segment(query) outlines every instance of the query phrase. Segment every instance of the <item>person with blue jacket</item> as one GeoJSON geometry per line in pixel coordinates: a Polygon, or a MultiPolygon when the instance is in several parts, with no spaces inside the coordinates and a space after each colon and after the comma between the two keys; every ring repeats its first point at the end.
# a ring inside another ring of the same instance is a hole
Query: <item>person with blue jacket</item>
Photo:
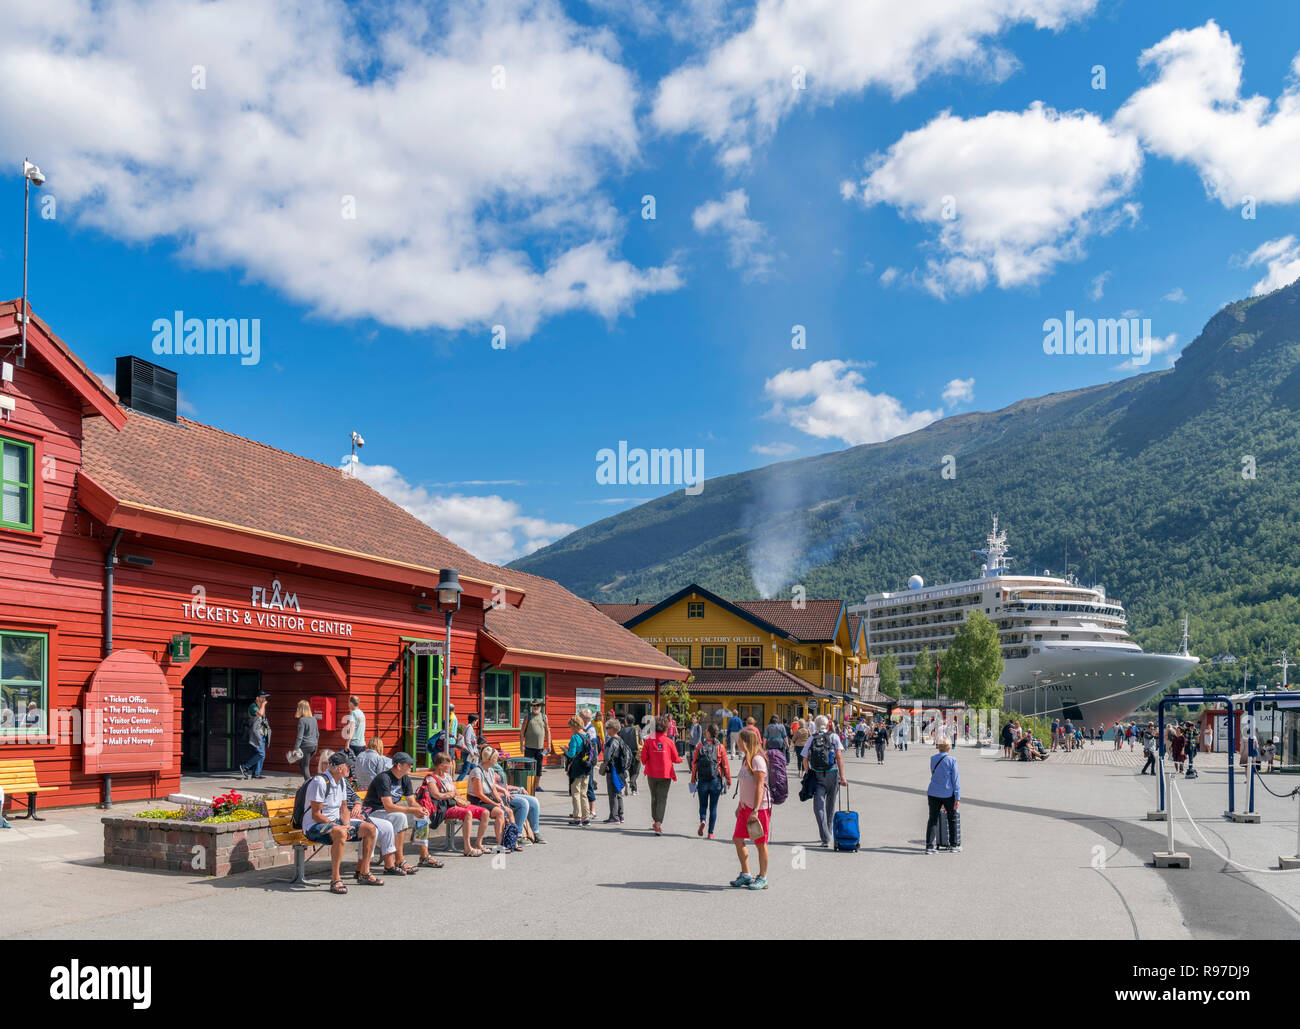
{"type": "Polygon", "coordinates": [[[963,848],[958,844],[957,815],[960,793],[959,774],[956,759],[950,752],[950,743],[942,736],[936,745],[938,753],[930,758],[931,779],[927,792],[929,814],[926,831],[926,854],[936,854],[936,838],[940,810],[945,811],[948,820],[949,838],[953,841],[952,852],[957,854],[963,848]]]}

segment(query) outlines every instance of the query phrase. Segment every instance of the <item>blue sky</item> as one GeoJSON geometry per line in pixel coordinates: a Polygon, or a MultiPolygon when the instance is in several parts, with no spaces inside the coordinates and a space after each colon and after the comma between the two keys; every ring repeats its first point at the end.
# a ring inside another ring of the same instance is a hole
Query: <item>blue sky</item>
{"type": "Polygon", "coordinates": [[[596,452],[609,446],[702,448],[708,477],[908,432],[933,418],[1134,374],[1118,357],[1044,355],[1042,322],[1052,317],[1149,317],[1158,350],[1148,368],[1166,367],[1223,303],[1283,284],[1300,274],[1300,99],[1295,74],[1300,22],[1292,4],[1117,3],[1106,0],[920,0],[906,7],[875,1],[641,4],[474,1],[435,21],[417,5],[254,2],[54,2],[14,13],[0,46],[0,162],[14,170],[0,234],[0,294],[17,296],[21,282],[20,160],[30,156],[49,177],[33,204],[31,303],[97,372],[125,352],[150,357],[155,318],[259,318],[262,359],[252,367],[218,356],[155,357],[177,368],[186,409],[195,418],[335,465],[355,428],[366,438],[358,474],[484,558],[503,561],[668,489],[596,484],[596,452]],[[791,348],[792,326],[806,327],[806,349],[791,348]],[[493,326],[506,326],[505,349],[492,347],[493,326]]]}

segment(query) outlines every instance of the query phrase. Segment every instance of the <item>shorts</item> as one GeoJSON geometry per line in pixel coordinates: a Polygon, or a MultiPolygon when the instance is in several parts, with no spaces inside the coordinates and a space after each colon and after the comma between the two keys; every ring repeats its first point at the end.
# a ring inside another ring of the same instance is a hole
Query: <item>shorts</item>
{"type": "MultiPolygon", "coordinates": [[[[742,805],[737,810],[736,825],[733,834],[733,840],[750,839],[747,825],[750,815],[755,813],[752,808],[742,805]]],[[[757,810],[757,817],[762,827],[762,837],[752,841],[758,844],[766,844],[770,834],[771,808],[757,810]]]]}
{"type": "Polygon", "coordinates": [[[445,820],[463,820],[467,818],[471,821],[484,817],[488,812],[485,808],[475,805],[468,805],[464,806],[455,806],[448,809],[445,815],[445,820]]]}
{"type": "MultiPolygon", "coordinates": [[[[342,825],[341,819],[328,824],[316,823],[304,831],[305,838],[313,842],[328,845],[332,843],[331,831],[333,826],[342,825]]],[[[358,839],[358,822],[354,819],[349,825],[345,842],[351,842],[358,839]]]]}

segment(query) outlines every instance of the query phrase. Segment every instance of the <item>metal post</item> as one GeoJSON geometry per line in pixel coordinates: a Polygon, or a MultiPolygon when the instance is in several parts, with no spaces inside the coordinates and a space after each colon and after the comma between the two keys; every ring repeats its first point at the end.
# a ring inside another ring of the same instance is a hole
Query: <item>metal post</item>
{"type": "Polygon", "coordinates": [[[445,636],[446,652],[443,658],[442,669],[442,693],[441,716],[444,745],[450,755],[452,742],[449,738],[450,724],[451,656],[451,630],[454,612],[448,610],[445,614],[445,636]]]}
{"type": "Polygon", "coordinates": [[[1228,770],[1229,807],[1227,812],[1231,814],[1235,809],[1235,780],[1234,763],[1236,759],[1236,748],[1233,703],[1231,699],[1227,699],[1228,770]]]}
{"type": "MultiPolygon", "coordinates": [[[[1174,836],[1173,832],[1174,818],[1171,809],[1166,819],[1167,825],[1167,848],[1166,853],[1171,855],[1175,853],[1174,846],[1174,836]]],[[[1173,774],[1166,771],[1165,775],[1171,776],[1173,774]]],[[[1164,784],[1164,779],[1162,776],[1162,784],[1164,784]]]]}
{"type": "Polygon", "coordinates": [[[27,327],[30,316],[30,306],[28,298],[28,265],[30,205],[29,201],[31,180],[25,173],[24,249],[23,254],[23,315],[21,345],[21,352],[22,364],[26,361],[27,338],[27,327]]]}
{"type": "Polygon", "coordinates": [[[1162,698],[1158,704],[1158,711],[1159,777],[1159,806],[1157,810],[1166,811],[1166,794],[1164,750],[1164,741],[1165,737],[1164,724],[1165,705],[1168,698],[1162,698]]]}
{"type": "MultiPolygon", "coordinates": [[[[1252,736],[1248,734],[1247,738],[1248,790],[1248,813],[1254,813],[1255,784],[1255,757],[1250,753],[1252,736]]],[[[1255,699],[1251,698],[1247,703],[1247,713],[1248,729],[1254,729],[1254,707],[1255,699]]]]}

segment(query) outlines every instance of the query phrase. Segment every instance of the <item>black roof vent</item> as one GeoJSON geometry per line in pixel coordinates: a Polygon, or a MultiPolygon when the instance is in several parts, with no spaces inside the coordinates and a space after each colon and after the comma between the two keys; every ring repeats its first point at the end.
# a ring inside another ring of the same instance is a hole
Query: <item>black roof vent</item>
{"type": "Polygon", "coordinates": [[[177,375],[175,371],[132,356],[123,356],[116,359],[116,392],[122,404],[135,411],[174,423],[177,421],[177,375]]]}

